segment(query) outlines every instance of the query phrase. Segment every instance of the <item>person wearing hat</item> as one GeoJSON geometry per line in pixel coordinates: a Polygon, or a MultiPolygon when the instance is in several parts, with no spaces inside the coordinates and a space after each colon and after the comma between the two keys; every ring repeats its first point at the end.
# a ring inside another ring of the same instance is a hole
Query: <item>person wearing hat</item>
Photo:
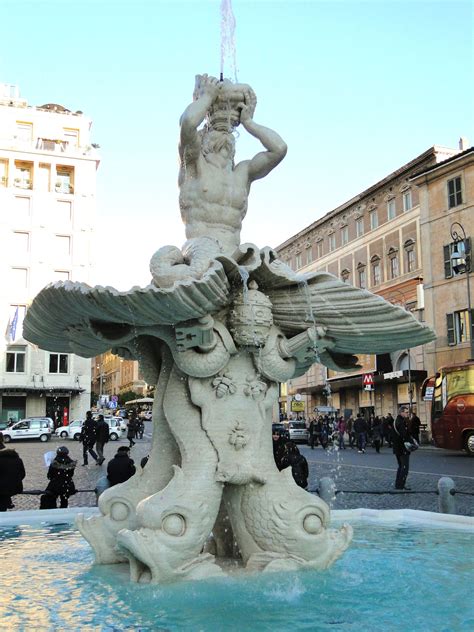
{"type": "Polygon", "coordinates": [[[393,425],[392,440],[393,452],[396,457],[398,466],[396,475],[395,488],[402,490],[411,490],[406,485],[409,469],[410,450],[406,446],[414,443],[413,439],[411,436],[408,428],[409,410],[408,406],[401,405],[399,413],[393,425]]]}
{"type": "Polygon", "coordinates": [[[22,482],[25,477],[25,470],[23,462],[16,451],[5,447],[3,440],[3,434],[0,432],[0,512],[4,512],[13,507],[12,500],[12,496],[19,494],[23,491],[23,484],[22,482]]]}
{"type": "Polygon", "coordinates": [[[41,498],[41,502],[40,509],[52,508],[56,508],[57,498],[60,497],[60,508],[68,508],[68,500],[70,496],[76,493],[76,490],[73,479],[75,469],[77,462],[73,460],[69,457],[69,449],[63,445],[56,450],[56,455],[49,468],[47,475],[49,482],[44,494],[41,498]]]}

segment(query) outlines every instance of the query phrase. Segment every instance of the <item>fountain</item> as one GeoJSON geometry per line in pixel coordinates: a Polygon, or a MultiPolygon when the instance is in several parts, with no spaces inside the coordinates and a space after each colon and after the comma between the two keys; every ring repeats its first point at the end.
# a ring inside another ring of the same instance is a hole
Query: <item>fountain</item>
{"type": "Polygon", "coordinates": [[[93,357],[109,349],[125,358],[138,360],[148,383],[156,383],[151,454],[147,465],[126,482],[108,489],[99,498],[100,516],[77,517],[77,527],[93,548],[97,564],[128,562],[132,582],[159,583],[223,576],[227,572],[222,560],[235,558],[249,571],[287,571],[328,568],[350,544],[353,529],[348,525],[330,530],[330,513],[326,502],[296,486],[289,469],[278,472],[273,459],[271,435],[272,409],[278,395],[278,383],[304,374],[315,361],[337,370],[352,370],[358,353],[386,353],[432,341],[434,333],[403,310],[366,291],[351,286],[324,272],[299,276],[280,260],[272,248],[240,243],[240,231],[252,182],[267,175],[286,155],[286,145],[277,133],[255,122],[256,96],[250,86],[199,74],[196,78],[194,99],[180,118],[180,207],[187,239],[183,247],[163,246],[153,255],[150,265],[152,280],[149,286],[124,292],[67,281],[48,285],[37,295],[24,322],[24,337],[44,349],[93,357]],[[234,164],[234,131],[239,125],[262,143],[264,150],[249,160],[234,164]]]}

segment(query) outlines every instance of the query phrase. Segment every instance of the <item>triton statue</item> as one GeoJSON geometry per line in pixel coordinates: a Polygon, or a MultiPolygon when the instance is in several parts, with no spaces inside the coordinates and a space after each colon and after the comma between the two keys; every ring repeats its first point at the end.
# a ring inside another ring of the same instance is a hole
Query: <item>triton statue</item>
{"type": "Polygon", "coordinates": [[[278,134],[252,121],[256,99],[251,87],[198,75],[194,99],[181,118],[180,206],[188,240],[181,249],[171,245],[159,249],[151,259],[152,284],[124,292],[72,282],[52,283],[39,293],[25,318],[24,337],[42,348],[92,357],[110,349],[125,358],[138,360],[148,382],[156,384],[153,412],[153,437],[149,462],[127,481],[105,491],[99,498],[100,517],[78,518],[78,528],[94,549],[97,563],[109,564],[128,561],[132,581],[165,582],[225,574],[219,559],[237,556],[248,569],[263,571],[328,567],[348,546],[353,533],[348,525],[331,531],[328,505],[294,484],[290,468],[279,472],[274,463],[271,434],[272,410],[278,397],[278,384],[305,373],[315,361],[337,370],[354,369],[358,353],[386,353],[432,341],[434,333],[403,310],[366,291],[351,286],[324,272],[298,276],[278,258],[273,250],[240,243],[240,231],[251,183],[269,173],[284,157],[287,147],[278,134]],[[239,124],[261,141],[266,150],[234,166],[234,130],[239,124]],[[211,533],[215,556],[209,553],[211,533]]]}

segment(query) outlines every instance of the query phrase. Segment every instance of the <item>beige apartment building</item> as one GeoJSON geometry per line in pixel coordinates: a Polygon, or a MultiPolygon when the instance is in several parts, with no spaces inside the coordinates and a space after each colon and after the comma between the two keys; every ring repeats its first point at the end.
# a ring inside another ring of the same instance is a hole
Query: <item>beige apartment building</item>
{"type": "Polygon", "coordinates": [[[133,391],[143,396],[147,394],[147,385],[141,375],[137,361],[131,360],[125,360],[114,354],[108,351],[92,359],[92,389],[93,393],[99,396],[107,396],[109,402],[113,396],[117,396],[128,391],[133,391]]]}
{"type": "Polygon", "coordinates": [[[95,213],[96,172],[99,164],[98,153],[91,143],[91,120],[79,111],[73,112],[58,104],[29,105],[20,95],[17,86],[0,84],[0,255],[0,315],[5,333],[0,342],[0,408],[2,420],[47,415],[58,419],[83,417],[90,404],[90,361],[67,352],[49,353],[27,342],[22,336],[22,323],[28,307],[37,293],[48,283],[71,280],[89,281],[91,270],[91,242],[95,213]]]}
{"type": "Polygon", "coordinates": [[[472,256],[472,238],[474,234],[474,146],[440,163],[424,170],[411,180],[419,188],[420,206],[420,229],[423,246],[423,267],[425,298],[425,317],[438,334],[436,340],[424,347],[425,367],[429,375],[433,375],[439,367],[450,365],[473,358],[472,352],[474,294],[472,256]],[[465,236],[468,247],[468,261],[471,254],[471,275],[464,270],[456,274],[451,257],[455,250],[465,258],[465,236]],[[467,285],[468,277],[470,285],[469,295],[467,285]],[[471,302],[471,312],[469,315],[469,298],[471,302]]]}
{"type": "MultiPolygon", "coordinates": [[[[451,361],[456,356],[456,350],[446,342],[446,313],[435,315],[436,308],[440,312],[466,309],[462,299],[462,290],[454,290],[455,286],[461,286],[465,280],[453,282],[453,289],[460,297],[452,303],[448,287],[443,297],[440,288],[447,284],[442,279],[444,246],[449,246],[449,220],[446,216],[446,194],[439,193],[438,209],[434,209],[429,188],[446,190],[446,178],[457,177],[460,172],[466,197],[470,202],[449,211],[450,217],[462,219],[472,226],[472,171],[468,173],[466,164],[457,160],[464,156],[463,160],[468,162],[470,157],[472,170],[472,154],[458,150],[434,146],[315,222],[277,247],[278,255],[294,269],[302,273],[327,271],[345,282],[383,296],[385,299],[410,311],[419,320],[434,326],[438,336],[436,343],[389,354],[358,357],[362,368],[351,373],[331,371],[316,365],[305,375],[283,385],[280,393],[280,414],[295,414],[297,411],[307,417],[313,415],[318,407],[331,407],[341,414],[355,414],[360,411],[384,416],[389,412],[396,414],[398,404],[411,404],[424,423],[427,421],[427,407],[421,396],[421,384],[442,358],[451,361]],[[364,390],[363,375],[372,375],[374,390],[364,390]],[[436,222],[429,219],[434,213],[437,218],[436,222]],[[438,291],[443,307],[434,293],[438,291]],[[440,260],[434,261],[436,253],[440,260]]],[[[466,340],[460,344],[465,357],[466,340]]]]}

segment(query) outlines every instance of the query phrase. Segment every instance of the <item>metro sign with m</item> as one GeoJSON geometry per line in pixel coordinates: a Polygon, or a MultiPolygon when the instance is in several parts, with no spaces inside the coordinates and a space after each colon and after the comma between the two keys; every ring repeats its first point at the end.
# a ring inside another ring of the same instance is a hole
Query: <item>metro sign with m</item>
{"type": "Polygon", "coordinates": [[[373,375],[372,373],[368,373],[363,375],[363,382],[364,390],[365,390],[369,391],[374,390],[374,384],[373,375]]]}

